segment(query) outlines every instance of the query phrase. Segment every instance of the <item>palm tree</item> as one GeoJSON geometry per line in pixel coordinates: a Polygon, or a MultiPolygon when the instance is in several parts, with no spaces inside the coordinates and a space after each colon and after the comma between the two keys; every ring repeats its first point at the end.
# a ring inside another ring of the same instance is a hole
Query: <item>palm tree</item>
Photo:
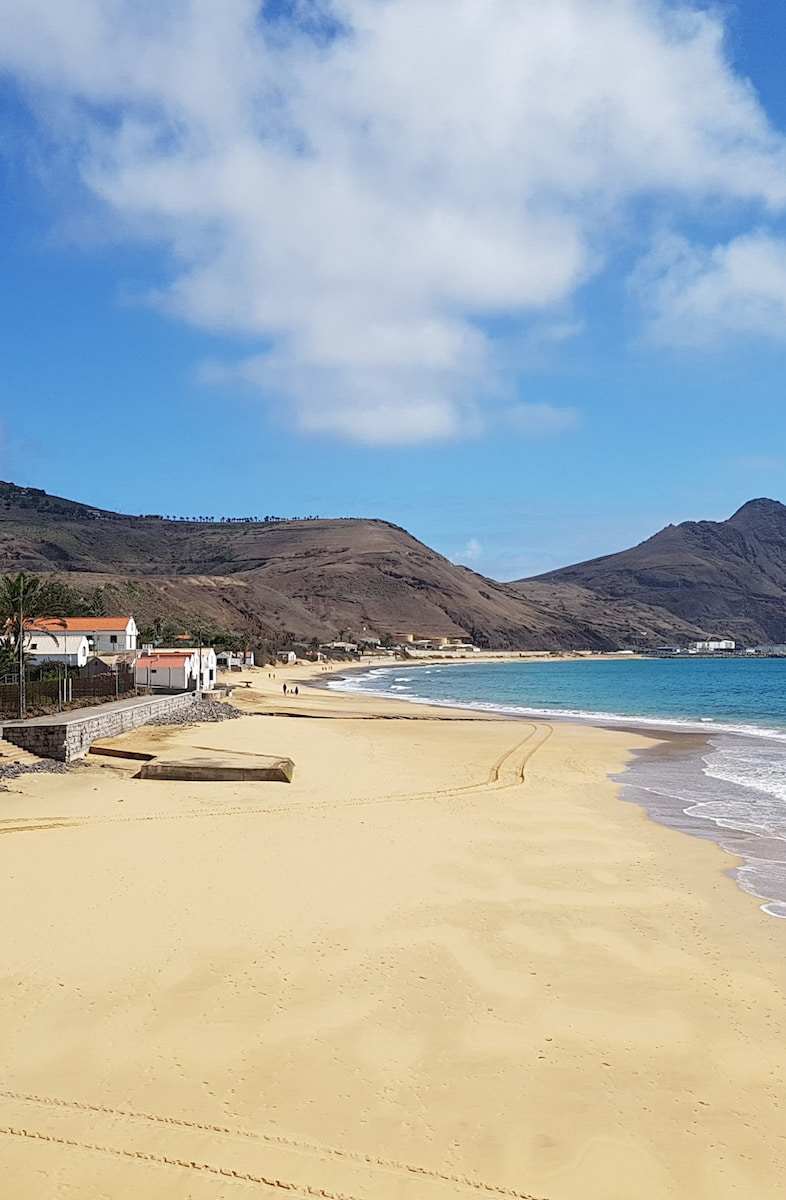
{"type": "Polygon", "coordinates": [[[47,614],[51,606],[51,601],[47,587],[39,578],[21,572],[15,576],[5,577],[0,581],[0,624],[5,642],[16,656],[19,681],[19,718],[23,720],[26,709],[24,655],[25,641],[36,618],[47,614]]]}

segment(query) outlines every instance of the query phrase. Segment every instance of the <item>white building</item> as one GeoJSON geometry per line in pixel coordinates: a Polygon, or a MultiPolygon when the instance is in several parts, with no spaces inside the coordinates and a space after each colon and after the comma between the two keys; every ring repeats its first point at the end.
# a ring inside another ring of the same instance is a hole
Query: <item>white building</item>
{"type": "Polygon", "coordinates": [[[192,675],[195,679],[199,679],[199,688],[203,691],[212,690],[215,686],[217,671],[217,658],[215,650],[209,646],[192,651],[192,675]]]}
{"type": "Polygon", "coordinates": [[[29,630],[25,643],[25,657],[28,664],[34,666],[47,662],[53,662],[64,666],[84,667],[88,661],[90,650],[87,637],[83,634],[61,629],[57,630],[39,629],[37,625],[29,630]]]}
{"type": "Polygon", "coordinates": [[[146,650],[136,661],[134,667],[136,685],[169,690],[195,690],[208,691],[214,689],[217,669],[216,653],[212,648],[207,647],[200,649],[179,650],[175,649],[146,650]]]}
{"type": "Polygon", "coordinates": [[[227,651],[218,652],[216,656],[218,666],[223,669],[232,670],[234,669],[239,670],[245,667],[254,667],[254,651],[227,651]]]}
{"type": "Polygon", "coordinates": [[[735,650],[736,644],[734,640],[728,639],[711,639],[706,641],[698,641],[693,644],[693,650],[698,653],[717,652],[731,652],[735,650]]]}
{"type": "Polygon", "coordinates": [[[169,690],[186,690],[193,685],[192,663],[190,657],[166,651],[142,654],[134,664],[136,687],[144,686],[169,690]]]}
{"type": "Polygon", "coordinates": [[[138,629],[132,616],[78,618],[68,617],[39,618],[34,622],[35,630],[49,630],[54,633],[65,631],[70,634],[84,635],[87,639],[90,651],[95,654],[116,653],[137,650],[138,629]]]}

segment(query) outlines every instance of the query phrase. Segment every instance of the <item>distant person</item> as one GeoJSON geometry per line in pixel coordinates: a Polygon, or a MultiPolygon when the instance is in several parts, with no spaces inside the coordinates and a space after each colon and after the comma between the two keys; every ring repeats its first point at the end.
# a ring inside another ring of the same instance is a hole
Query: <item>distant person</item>
{"type": "Polygon", "coordinates": [[[283,692],[286,696],[287,692],[287,686],[285,682],[283,685],[283,692]]]}
{"type": "Polygon", "coordinates": [[[300,693],[299,692],[298,686],[295,686],[294,689],[294,693],[296,696],[300,693]]]}

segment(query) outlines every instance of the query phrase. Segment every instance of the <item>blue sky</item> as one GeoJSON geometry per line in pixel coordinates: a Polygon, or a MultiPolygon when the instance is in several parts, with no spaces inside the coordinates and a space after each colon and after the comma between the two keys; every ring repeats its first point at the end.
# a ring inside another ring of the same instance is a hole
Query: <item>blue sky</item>
{"type": "Polygon", "coordinates": [[[786,90],[782,69],[786,8],[780,0],[714,5],[642,0],[361,0],[260,6],[252,0],[136,2],[129,0],[0,0],[0,244],[3,270],[0,477],[111,508],[172,514],[378,516],[394,521],[445,554],[497,578],[513,578],[631,545],[670,521],[725,517],[754,495],[786,499],[786,90]]]}

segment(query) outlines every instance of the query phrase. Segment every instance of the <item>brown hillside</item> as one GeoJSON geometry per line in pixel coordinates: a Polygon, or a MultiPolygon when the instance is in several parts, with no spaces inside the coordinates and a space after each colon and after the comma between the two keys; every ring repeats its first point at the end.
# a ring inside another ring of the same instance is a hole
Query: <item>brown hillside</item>
{"type": "MultiPolygon", "coordinates": [[[[724,522],[699,521],[669,526],[634,548],[548,573],[538,578],[545,584],[570,583],[612,600],[656,605],[684,621],[697,624],[747,644],[786,642],[786,506],[771,499],[756,499],[745,504],[724,522]]],[[[514,585],[522,595],[529,595],[533,580],[523,580],[514,585]]]]}
{"type": "Polygon", "coordinates": [[[556,583],[499,584],[448,561],[400,528],[380,520],[326,519],[238,523],[176,521],[111,513],[4,482],[0,486],[0,572],[25,571],[61,575],[73,585],[108,588],[116,603],[130,607],[141,624],[161,615],[204,620],[261,637],[278,637],[285,629],[302,638],[332,638],[339,631],[380,635],[412,632],[428,636],[465,634],[481,646],[542,649],[577,648],[612,649],[696,636],[703,631],[663,611],[638,604],[601,601],[584,588],[556,583]]]}

